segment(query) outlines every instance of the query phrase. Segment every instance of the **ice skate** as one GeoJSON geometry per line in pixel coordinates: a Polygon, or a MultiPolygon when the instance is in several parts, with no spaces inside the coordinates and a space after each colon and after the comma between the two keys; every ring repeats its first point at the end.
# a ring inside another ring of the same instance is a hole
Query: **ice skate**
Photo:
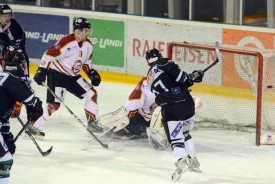
{"type": "Polygon", "coordinates": [[[187,164],[190,171],[198,172],[202,172],[200,168],[200,165],[196,157],[197,156],[188,156],[187,160],[187,164]]]}
{"type": "MultiPolygon", "coordinates": [[[[32,125],[29,125],[27,129],[33,136],[35,139],[40,140],[44,140],[45,136],[45,133],[41,131],[41,130],[37,128],[32,125]]],[[[25,133],[27,134],[26,130],[25,133]]],[[[29,137],[28,134],[27,137],[29,137]]]]}
{"type": "Polygon", "coordinates": [[[89,121],[88,124],[88,130],[89,128],[92,132],[101,133],[104,131],[103,127],[99,126],[97,122],[95,121],[89,121]]]}
{"type": "Polygon", "coordinates": [[[172,181],[174,182],[180,179],[183,173],[186,172],[187,168],[188,170],[187,160],[186,158],[182,158],[180,159],[175,163],[176,169],[172,175],[172,181]]]}

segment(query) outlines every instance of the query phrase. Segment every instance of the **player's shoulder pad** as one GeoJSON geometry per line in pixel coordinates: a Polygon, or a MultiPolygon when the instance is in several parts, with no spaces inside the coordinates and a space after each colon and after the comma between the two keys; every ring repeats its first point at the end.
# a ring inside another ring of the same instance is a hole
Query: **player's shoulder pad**
{"type": "Polygon", "coordinates": [[[68,43],[75,41],[75,37],[74,34],[69,34],[67,35],[66,35],[60,38],[56,44],[55,46],[57,46],[58,44],[59,48],[57,49],[62,48],[67,45],[68,45],[68,43]]]}
{"type": "Polygon", "coordinates": [[[169,63],[174,63],[174,61],[169,59],[170,58],[161,58],[163,59],[159,59],[157,62],[158,65],[161,65],[169,63]]]}
{"type": "Polygon", "coordinates": [[[164,71],[170,71],[176,69],[174,68],[178,68],[178,66],[173,60],[166,58],[164,58],[158,61],[161,61],[157,63],[159,69],[160,69],[164,71]]]}
{"type": "Polygon", "coordinates": [[[167,58],[163,58],[159,60],[158,60],[156,64],[156,66],[157,64],[159,68],[160,67],[161,68],[166,66],[170,64],[175,64],[174,61],[167,58]]]}
{"type": "Polygon", "coordinates": [[[10,75],[8,73],[0,72],[0,86],[3,86],[3,84],[7,79],[10,75]]]}

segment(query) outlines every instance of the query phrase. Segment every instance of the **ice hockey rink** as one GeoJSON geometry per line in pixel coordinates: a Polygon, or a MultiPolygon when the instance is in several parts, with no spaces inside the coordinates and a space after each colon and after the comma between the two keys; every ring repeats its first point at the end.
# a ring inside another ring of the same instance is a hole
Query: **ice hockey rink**
{"type": "MultiPolygon", "coordinates": [[[[14,158],[14,164],[11,171],[10,183],[15,184],[120,184],[163,184],[172,183],[171,179],[171,175],[175,168],[174,164],[176,160],[170,150],[164,151],[154,150],[149,144],[147,139],[137,140],[112,140],[105,137],[101,140],[109,145],[109,149],[102,148],[72,115],[62,105],[59,109],[42,128],[46,134],[45,141],[37,141],[44,152],[53,145],[52,153],[45,157],[41,155],[31,140],[25,138],[23,133],[16,143],[17,148],[14,158]]],[[[275,146],[255,146],[255,134],[228,130],[224,130],[196,129],[191,132],[195,142],[198,159],[201,165],[202,173],[198,173],[187,171],[177,183],[194,184],[262,184],[275,183],[275,146]]],[[[96,88],[98,92],[98,99],[100,114],[101,115],[111,112],[119,108],[124,103],[135,86],[133,85],[102,82],[100,86],[96,88]]],[[[83,107],[84,101],[77,98],[68,93],[65,99],[65,103],[82,121],[86,123],[83,107]]],[[[45,102],[46,92],[45,88],[37,85],[32,81],[32,86],[38,96],[45,102]]],[[[16,119],[11,119],[11,130],[15,136],[21,127],[16,119]]],[[[26,117],[24,110],[20,116],[25,123],[26,117]]],[[[246,117],[240,117],[240,120],[246,117]]],[[[204,103],[205,106],[209,105],[204,103]]]]}

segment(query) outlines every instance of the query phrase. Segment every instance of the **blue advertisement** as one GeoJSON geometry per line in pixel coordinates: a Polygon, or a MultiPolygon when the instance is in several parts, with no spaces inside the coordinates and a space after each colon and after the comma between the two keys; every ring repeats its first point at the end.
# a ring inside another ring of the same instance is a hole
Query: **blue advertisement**
{"type": "Polygon", "coordinates": [[[14,12],[14,17],[18,22],[22,26],[26,33],[26,51],[30,59],[31,58],[40,59],[45,51],[50,47],[54,45],[59,39],[65,35],[69,34],[69,25],[70,21],[68,16],[50,15],[43,14],[23,13],[18,13],[14,12]]]}

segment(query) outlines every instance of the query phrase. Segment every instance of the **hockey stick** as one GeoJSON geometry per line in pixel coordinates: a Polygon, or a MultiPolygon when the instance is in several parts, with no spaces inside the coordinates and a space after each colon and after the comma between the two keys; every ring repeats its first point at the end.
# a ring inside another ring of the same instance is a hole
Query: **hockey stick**
{"type": "MultiPolygon", "coordinates": [[[[40,147],[33,136],[30,131],[26,128],[26,130],[25,128],[26,132],[33,142],[41,154],[42,156],[46,156],[50,154],[52,150],[53,146],[51,146],[51,148],[44,152],[40,147]]],[[[16,116],[16,117],[22,126],[24,127],[24,124],[20,117],[16,116]]]]}
{"type": "Polygon", "coordinates": [[[107,149],[108,149],[108,145],[103,143],[104,142],[100,141],[96,135],[81,121],[71,110],[56,94],[43,82],[42,84],[60,103],[63,104],[73,117],[86,129],[101,146],[107,149]]]}
{"type": "Polygon", "coordinates": [[[215,44],[215,49],[216,57],[215,61],[203,70],[203,74],[204,73],[207,71],[219,62],[219,56],[218,58],[219,50],[219,44],[218,40],[215,44]]]}
{"type": "MultiPolygon", "coordinates": [[[[16,142],[19,137],[27,127],[30,123],[30,121],[27,121],[26,125],[25,123],[24,125],[14,139],[14,142],[16,142]]],[[[20,117],[16,115],[17,120],[18,118],[20,117]]]]}

